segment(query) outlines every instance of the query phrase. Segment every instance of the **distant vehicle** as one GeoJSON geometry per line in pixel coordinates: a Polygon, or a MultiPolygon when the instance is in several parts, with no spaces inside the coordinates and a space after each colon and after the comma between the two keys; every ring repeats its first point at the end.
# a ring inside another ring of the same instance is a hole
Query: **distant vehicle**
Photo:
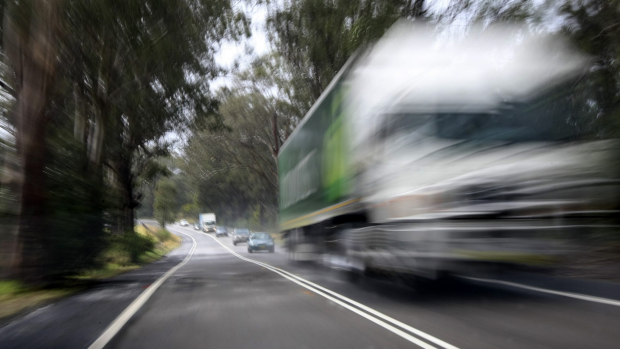
{"type": "Polygon", "coordinates": [[[236,245],[240,242],[247,242],[249,238],[250,233],[249,229],[245,228],[237,228],[233,230],[233,234],[232,238],[233,240],[233,244],[236,245]]]}
{"type": "Polygon", "coordinates": [[[215,232],[216,230],[216,217],[214,213],[202,213],[204,214],[200,214],[199,219],[200,224],[202,228],[205,232],[215,232]]]}
{"type": "Polygon", "coordinates": [[[224,236],[228,236],[228,232],[227,228],[223,227],[217,227],[216,230],[216,237],[224,236]]]}
{"type": "Polygon", "coordinates": [[[189,226],[189,224],[187,220],[184,219],[180,221],[180,225],[183,226],[189,226]]]}
{"type": "Polygon", "coordinates": [[[199,223],[195,223],[194,225],[194,229],[196,230],[200,230],[201,228],[199,223]]]}
{"type": "Polygon", "coordinates": [[[250,234],[248,242],[248,252],[251,253],[255,251],[268,251],[273,254],[274,250],[274,243],[273,239],[270,234],[261,232],[254,232],[250,234]]]}

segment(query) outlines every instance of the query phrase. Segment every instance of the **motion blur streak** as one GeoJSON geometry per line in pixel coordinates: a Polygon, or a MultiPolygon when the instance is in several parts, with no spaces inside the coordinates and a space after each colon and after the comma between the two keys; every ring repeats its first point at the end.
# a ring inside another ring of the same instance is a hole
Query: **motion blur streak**
{"type": "Polygon", "coordinates": [[[0,348],[185,348],[405,348],[613,348],[620,342],[620,112],[620,0],[0,0],[0,348]]]}
{"type": "Polygon", "coordinates": [[[618,228],[611,219],[618,211],[618,179],[610,161],[618,152],[616,140],[602,139],[589,129],[594,118],[587,89],[589,59],[561,38],[532,33],[519,26],[472,27],[464,37],[443,37],[434,27],[402,21],[390,29],[380,41],[352,57],[283,146],[279,158],[281,185],[281,228],[288,237],[294,258],[301,260],[321,258],[329,264],[359,272],[375,271],[433,279],[449,274],[480,275],[501,266],[550,266],[576,247],[568,242],[585,229],[605,234],[618,228]],[[321,182],[311,171],[300,177],[300,165],[321,168],[321,182]]]}

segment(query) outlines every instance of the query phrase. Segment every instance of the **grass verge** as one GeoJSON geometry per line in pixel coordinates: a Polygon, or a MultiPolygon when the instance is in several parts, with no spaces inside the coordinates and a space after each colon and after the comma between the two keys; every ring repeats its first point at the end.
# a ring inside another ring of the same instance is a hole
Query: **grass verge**
{"type": "Polygon", "coordinates": [[[88,270],[79,275],[67,279],[65,285],[48,288],[29,288],[17,281],[7,280],[0,280],[0,319],[10,317],[21,312],[74,293],[84,289],[90,282],[108,278],[138,268],[143,265],[156,261],[171,251],[180,246],[182,239],[164,229],[150,225],[135,227],[135,232],[129,233],[119,237],[112,237],[108,247],[100,256],[100,268],[88,270]]]}
{"type": "Polygon", "coordinates": [[[70,288],[48,289],[35,289],[24,287],[20,282],[9,280],[4,281],[0,281],[0,319],[16,314],[26,309],[34,307],[51,300],[59,298],[71,294],[77,290],[70,288]]]}
{"type": "Polygon", "coordinates": [[[116,238],[110,243],[110,247],[101,255],[101,268],[90,270],[76,277],[83,280],[95,280],[108,278],[138,268],[142,265],[156,261],[171,251],[177,248],[181,243],[181,238],[171,233],[167,230],[153,225],[139,225],[135,227],[135,234],[116,238]]]}

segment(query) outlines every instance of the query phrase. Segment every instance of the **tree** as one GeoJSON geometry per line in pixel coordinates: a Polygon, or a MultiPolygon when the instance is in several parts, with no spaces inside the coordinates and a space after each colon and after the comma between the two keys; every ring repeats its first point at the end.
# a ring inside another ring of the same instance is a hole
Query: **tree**
{"type": "Polygon", "coordinates": [[[165,178],[160,180],[157,184],[155,193],[154,212],[155,217],[163,229],[168,224],[174,223],[175,219],[176,205],[176,198],[177,192],[173,182],[169,179],[165,178]]]}
{"type": "Polygon", "coordinates": [[[562,1],[559,5],[559,15],[564,16],[565,20],[562,31],[569,35],[582,51],[592,56],[593,60],[591,71],[591,83],[587,89],[594,92],[594,105],[597,110],[597,118],[600,122],[599,133],[600,137],[617,137],[620,130],[620,63],[617,59],[620,55],[620,1],[614,0],[586,0],[577,2],[569,1],[562,1]]]}
{"type": "Polygon", "coordinates": [[[201,207],[222,210],[216,214],[221,217],[233,220],[242,219],[247,222],[256,212],[261,226],[274,224],[278,213],[278,188],[277,157],[280,148],[301,118],[301,109],[292,103],[286,88],[286,78],[281,70],[281,61],[275,55],[255,59],[250,68],[235,74],[233,88],[221,90],[218,96],[221,101],[219,111],[225,127],[216,132],[196,132],[190,137],[187,145],[184,149],[185,161],[181,166],[184,174],[192,181],[191,187],[198,188],[198,203],[201,207]]]}
{"type": "Polygon", "coordinates": [[[217,118],[217,103],[209,91],[209,81],[222,72],[212,59],[221,40],[234,40],[248,33],[247,20],[226,0],[147,0],[138,2],[121,0],[87,1],[9,1],[0,3],[3,23],[2,58],[0,86],[10,105],[2,105],[3,114],[9,126],[4,128],[15,136],[18,161],[3,162],[14,176],[3,175],[2,188],[9,188],[19,200],[18,224],[13,225],[18,247],[14,252],[13,275],[29,283],[40,284],[62,275],[74,273],[97,257],[91,249],[86,257],[69,252],[68,247],[78,249],[88,242],[101,242],[105,220],[118,235],[133,229],[133,214],[142,197],[135,190],[142,180],[139,176],[158,157],[167,155],[172,145],[164,137],[171,131],[181,132],[189,126],[205,127],[217,118]],[[58,231],[68,221],[72,221],[71,238],[56,240],[63,234],[58,231]],[[49,262],[62,254],[67,253],[61,265],[49,262]],[[89,218],[79,222],[69,217],[79,213],[89,218]],[[62,247],[59,240],[70,244],[62,247]]]}
{"type": "Polygon", "coordinates": [[[271,45],[287,64],[291,74],[291,87],[294,91],[295,98],[305,101],[305,112],[311,107],[347,60],[357,49],[378,39],[400,18],[417,19],[428,19],[430,15],[425,0],[396,0],[360,1],[338,0],[333,1],[311,0],[287,2],[282,6],[277,2],[271,7],[267,25],[271,45]]]}
{"type": "MultiPolygon", "coordinates": [[[[85,63],[75,70],[76,78],[75,96],[78,101],[86,95],[91,101],[93,129],[84,132],[90,134],[87,152],[91,168],[97,171],[102,164],[112,181],[118,200],[115,227],[119,233],[133,229],[133,213],[141,198],[135,191],[137,176],[153,158],[166,155],[171,145],[161,138],[171,131],[183,132],[184,127],[203,124],[214,115],[217,104],[210,96],[208,82],[221,72],[212,59],[217,43],[224,38],[234,39],[247,30],[244,17],[234,12],[229,1],[183,0],[165,1],[143,1],[136,3],[113,1],[84,9],[80,8],[75,24],[86,37],[72,44],[74,61],[85,63]]],[[[83,124],[76,112],[76,130],[83,124]]]]}
{"type": "Polygon", "coordinates": [[[46,131],[50,116],[48,110],[57,71],[57,58],[60,36],[60,24],[61,0],[48,1],[24,2],[7,1],[2,5],[4,27],[2,45],[3,52],[8,59],[8,66],[12,69],[13,86],[4,85],[5,90],[9,92],[15,99],[14,113],[11,120],[16,126],[16,143],[19,161],[19,175],[15,180],[19,182],[17,198],[19,198],[19,231],[16,254],[13,264],[16,268],[14,275],[27,282],[36,282],[41,278],[38,268],[46,259],[45,239],[48,233],[45,222],[47,194],[45,188],[44,161],[46,149],[46,131]]]}

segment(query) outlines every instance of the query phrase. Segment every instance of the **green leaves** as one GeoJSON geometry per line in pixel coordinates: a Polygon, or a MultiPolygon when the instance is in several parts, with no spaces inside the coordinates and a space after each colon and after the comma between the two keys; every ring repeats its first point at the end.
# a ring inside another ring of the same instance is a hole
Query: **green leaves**
{"type": "MultiPolygon", "coordinates": [[[[0,3],[0,18],[11,21],[3,23],[2,45],[4,61],[0,68],[2,96],[8,96],[0,106],[7,125],[27,125],[22,129],[6,125],[6,130],[16,130],[16,139],[35,139],[39,147],[19,162],[40,164],[26,171],[32,180],[21,181],[19,185],[37,189],[36,198],[22,203],[21,212],[36,212],[38,227],[23,250],[33,256],[32,276],[51,274],[53,267],[66,273],[91,263],[103,244],[102,236],[107,233],[119,233],[133,229],[133,211],[141,197],[134,189],[143,182],[153,182],[170,171],[152,160],[169,154],[175,144],[170,140],[174,134],[184,136],[191,129],[222,129],[217,103],[209,89],[210,81],[223,72],[212,59],[221,41],[236,39],[249,33],[249,24],[243,13],[234,10],[230,0],[154,0],[134,1],[118,0],[12,1],[0,3]],[[41,250],[40,256],[62,262],[58,268],[37,255],[31,247],[41,250]],[[24,81],[45,87],[45,92],[36,86],[22,89],[24,81]],[[23,62],[37,63],[46,69],[26,67],[23,62]],[[37,95],[26,95],[22,91],[34,91],[37,95]],[[20,104],[24,112],[13,113],[20,104]],[[41,56],[50,61],[41,65],[41,56]],[[80,248],[84,254],[72,253],[80,248]]],[[[160,209],[162,221],[169,221],[166,200],[162,199],[160,209]]],[[[17,188],[10,193],[0,193],[4,197],[23,197],[17,188]]],[[[163,198],[170,195],[163,184],[163,198]]]]}
{"type": "Polygon", "coordinates": [[[319,96],[346,61],[358,48],[379,39],[393,23],[401,17],[414,18],[424,18],[428,15],[423,10],[425,1],[393,1],[389,0],[369,1],[357,1],[339,0],[333,1],[304,0],[288,3],[283,6],[275,3],[267,23],[272,45],[290,68],[292,76],[292,87],[296,99],[304,99],[308,109],[319,96]]]}
{"type": "Polygon", "coordinates": [[[175,219],[176,199],[177,191],[173,182],[170,179],[164,178],[159,180],[155,192],[154,213],[157,220],[163,229],[168,224],[173,223],[175,219]]]}

